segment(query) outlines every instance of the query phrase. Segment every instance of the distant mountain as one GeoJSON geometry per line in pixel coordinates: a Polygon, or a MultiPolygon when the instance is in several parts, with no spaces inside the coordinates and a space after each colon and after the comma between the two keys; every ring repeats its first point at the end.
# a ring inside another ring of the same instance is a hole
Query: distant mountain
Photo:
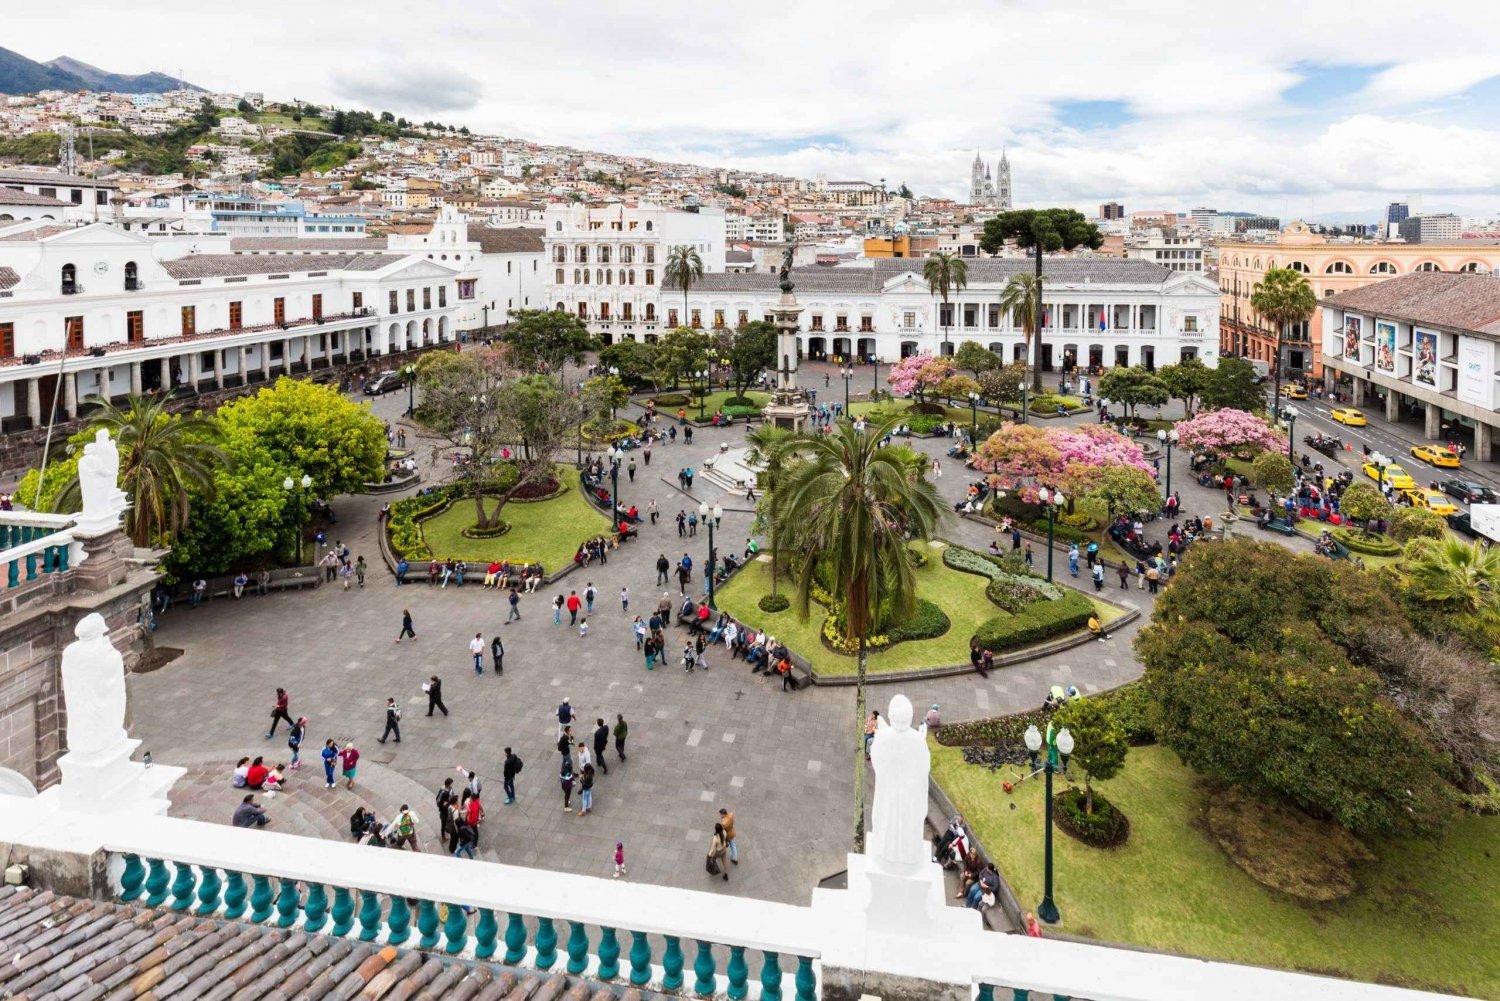
{"type": "Polygon", "coordinates": [[[61,56],[42,65],[77,76],[92,90],[128,93],[160,93],[177,89],[204,90],[202,88],[168,75],[156,72],[132,75],[111,73],[70,57],[61,56]]]}
{"type": "Polygon", "coordinates": [[[23,94],[44,90],[79,90],[116,91],[126,93],[158,93],[182,87],[198,90],[203,89],[160,73],[132,75],[110,73],[68,57],[61,57],[48,63],[37,62],[8,49],[0,48],[0,93],[23,94]]]}

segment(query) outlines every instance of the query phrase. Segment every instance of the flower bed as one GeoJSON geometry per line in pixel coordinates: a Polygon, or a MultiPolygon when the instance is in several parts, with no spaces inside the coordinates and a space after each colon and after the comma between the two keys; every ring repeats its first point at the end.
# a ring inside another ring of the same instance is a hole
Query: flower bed
{"type": "Polygon", "coordinates": [[[1332,526],[1327,529],[1332,537],[1351,551],[1365,555],[1388,557],[1400,555],[1402,548],[1400,544],[1384,536],[1373,534],[1366,534],[1359,530],[1340,526],[1332,526]]]}
{"type": "Polygon", "coordinates": [[[1113,848],[1123,845],[1128,838],[1130,829],[1128,818],[1102,795],[1096,791],[1093,797],[1094,812],[1090,814],[1085,811],[1086,799],[1084,790],[1074,788],[1065,790],[1054,797],[1054,817],[1059,828],[1072,837],[1092,847],[1113,848]]]}
{"type": "Polygon", "coordinates": [[[974,744],[1004,744],[1021,742],[1026,728],[1032,725],[1044,730],[1052,712],[1046,709],[1039,708],[1008,715],[943,725],[936,732],[935,739],[941,744],[958,747],[974,744]]]}
{"type": "Polygon", "coordinates": [[[998,651],[1036,642],[1086,626],[1094,610],[1092,603],[1080,593],[1056,584],[1050,584],[1038,578],[1015,573],[1005,568],[1004,560],[951,544],[944,552],[944,563],[952,569],[989,578],[985,596],[1009,614],[995,617],[980,626],[974,637],[982,648],[998,651]]]}

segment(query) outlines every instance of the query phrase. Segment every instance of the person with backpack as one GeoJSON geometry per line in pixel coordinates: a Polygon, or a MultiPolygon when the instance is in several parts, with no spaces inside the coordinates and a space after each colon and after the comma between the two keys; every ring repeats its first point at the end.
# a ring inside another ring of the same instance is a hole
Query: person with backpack
{"type": "Polygon", "coordinates": [[[297,721],[292,727],[288,735],[288,746],[292,753],[289,768],[294,771],[300,768],[300,748],[305,735],[306,727],[308,722],[306,717],[299,717],[297,721]]]}
{"type": "Polygon", "coordinates": [[[477,830],[464,819],[460,819],[455,826],[454,835],[455,846],[452,852],[454,859],[466,854],[469,859],[474,860],[474,849],[477,843],[477,830]]]}
{"type": "Polygon", "coordinates": [[[386,717],[385,728],[382,736],[378,742],[384,744],[393,733],[395,742],[401,742],[399,726],[401,711],[393,697],[388,697],[386,701],[385,713],[386,717]]]}
{"type": "Polygon", "coordinates": [[[604,758],[610,734],[609,729],[603,718],[598,718],[593,736],[594,759],[604,773],[608,775],[608,768],[604,758]]]}
{"type": "Polygon", "coordinates": [[[409,844],[412,851],[417,852],[421,851],[417,838],[417,828],[418,820],[407,804],[402,804],[395,819],[390,823],[390,830],[392,838],[391,847],[401,849],[409,844]]]}
{"type": "Polygon", "coordinates": [[[515,778],[521,772],[524,762],[507,746],[504,750],[503,775],[503,785],[506,797],[505,804],[513,804],[516,799],[515,778]]]}
{"type": "Polygon", "coordinates": [[[437,791],[435,799],[440,821],[440,837],[447,837],[452,835],[454,831],[454,811],[458,801],[458,796],[453,789],[453,779],[450,777],[445,779],[441,788],[437,791]]]}

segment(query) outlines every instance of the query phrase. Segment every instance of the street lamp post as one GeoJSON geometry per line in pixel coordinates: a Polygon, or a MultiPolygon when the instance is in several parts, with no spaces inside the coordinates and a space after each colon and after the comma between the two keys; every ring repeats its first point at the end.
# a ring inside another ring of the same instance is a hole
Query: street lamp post
{"type": "Polygon", "coordinates": [[[716,564],[715,535],[715,529],[723,514],[722,506],[716,503],[712,509],[711,510],[706,501],[700,503],[698,510],[701,521],[707,525],[709,542],[707,573],[707,601],[710,608],[716,610],[714,586],[714,576],[716,564]]]}
{"type": "Polygon", "coordinates": [[[405,416],[410,417],[414,415],[414,400],[415,372],[416,366],[413,364],[409,364],[403,367],[402,372],[407,384],[409,395],[409,404],[405,416]]]}
{"type": "Polygon", "coordinates": [[[1047,555],[1047,579],[1049,583],[1053,581],[1054,541],[1054,519],[1059,508],[1066,503],[1066,498],[1060,490],[1054,489],[1050,491],[1044,487],[1038,490],[1038,499],[1046,511],[1048,528],[1047,555]]]}
{"type": "Polygon", "coordinates": [[[611,495],[613,509],[613,527],[618,528],[620,513],[623,509],[618,496],[618,475],[621,462],[626,453],[616,445],[612,445],[608,450],[607,455],[611,463],[612,490],[611,495]]]}
{"type": "Polygon", "coordinates": [[[1021,423],[1024,424],[1028,422],[1029,395],[1029,386],[1024,380],[1018,385],[1023,395],[1023,406],[1021,414],[1021,423]]]}
{"type": "Polygon", "coordinates": [[[696,373],[697,378],[702,381],[703,385],[700,394],[700,413],[699,417],[700,421],[704,420],[704,406],[709,387],[708,380],[710,374],[708,370],[704,369],[696,373]]]}
{"type": "Polygon", "coordinates": [[[1288,422],[1288,458],[1295,468],[1294,439],[1295,420],[1301,413],[1292,405],[1283,406],[1282,412],[1288,422]]]}
{"type": "Polygon", "coordinates": [[[1179,439],[1178,433],[1175,429],[1169,432],[1165,430],[1158,430],[1157,435],[1158,441],[1166,448],[1167,463],[1164,498],[1171,496],[1171,459],[1172,451],[1179,439]]]}
{"type": "MultiPolygon", "coordinates": [[[[616,418],[616,411],[617,409],[613,403],[613,398],[611,393],[611,434],[614,430],[614,422],[616,418]]],[[[618,378],[620,370],[617,366],[612,366],[607,369],[609,375],[613,378],[618,378]]]]}
{"type": "MultiPolygon", "coordinates": [[[[1053,897],[1053,775],[1059,766],[1059,754],[1062,760],[1062,767],[1066,768],[1066,758],[1074,750],[1074,741],[1070,732],[1065,728],[1055,731],[1050,721],[1045,736],[1046,756],[1044,768],[1046,777],[1044,876],[1044,896],[1036,912],[1041,920],[1049,924],[1057,924],[1061,917],[1053,897]]],[[[1035,767],[1036,759],[1044,744],[1044,738],[1035,725],[1030,725],[1025,732],[1024,739],[1035,767]]]]}
{"type": "Polygon", "coordinates": [[[845,411],[846,418],[849,414],[851,405],[850,400],[850,386],[854,373],[852,363],[847,363],[841,370],[841,375],[845,383],[845,411]]]}
{"type": "Polygon", "coordinates": [[[1393,461],[1383,453],[1378,451],[1371,451],[1368,456],[1369,461],[1377,466],[1377,488],[1384,496],[1384,482],[1383,477],[1385,468],[1393,461]]]}
{"type": "Polygon", "coordinates": [[[296,501],[298,505],[296,524],[297,552],[298,565],[302,565],[303,553],[303,535],[304,517],[302,508],[303,494],[312,484],[312,478],[305,474],[298,479],[289,476],[284,479],[282,484],[284,491],[291,492],[297,489],[296,501]]]}
{"type": "Polygon", "coordinates": [[[971,444],[977,441],[977,408],[981,397],[979,393],[971,391],[968,394],[971,405],[971,444]]]}

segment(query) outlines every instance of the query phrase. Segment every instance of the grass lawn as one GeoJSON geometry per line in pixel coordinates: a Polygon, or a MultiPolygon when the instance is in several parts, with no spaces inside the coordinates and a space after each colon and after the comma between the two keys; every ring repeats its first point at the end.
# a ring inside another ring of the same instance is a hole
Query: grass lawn
{"type": "Polygon", "coordinates": [[[549,573],[570,562],[580,542],[610,531],[609,519],[584,496],[579,488],[579,474],[574,468],[562,468],[561,476],[570,489],[560,497],[541,502],[507,504],[501,517],[512,526],[508,533],[493,539],[468,539],[460,533],[475,522],[472,498],[458,500],[443,513],[421,523],[422,532],[430,548],[439,559],[453,558],[487,563],[493,559],[528,562],[540,561],[549,573]]]}
{"type": "MultiPolygon", "coordinates": [[[[1316,904],[1300,901],[1260,885],[1235,866],[1203,829],[1204,792],[1195,776],[1165,747],[1131,748],[1125,769],[1112,781],[1095,785],[1128,814],[1132,828],[1128,843],[1115,851],[1089,848],[1058,831],[1055,835],[1055,895],[1067,933],[1231,961],[1314,972],[1465,995],[1500,999],[1500,905],[1500,866],[1493,857],[1500,838],[1500,818],[1460,814],[1446,834],[1431,840],[1408,839],[1371,846],[1380,860],[1358,869],[1359,890],[1344,900],[1316,904]]],[[[1010,797],[999,789],[1006,770],[996,772],[963,763],[961,750],[931,743],[934,775],[997,860],[1024,909],[1034,909],[1042,894],[1043,782],[1023,782],[1010,797]]]]}
{"type": "MultiPolygon", "coordinates": [[[[1003,612],[985,597],[985,579],[944,566],[940,549],[930,547],[928,563],[916,571],[919,596],[935,603],[948,615],[951,624],[947,633],[933,639],[906,641],[868,656],[867,669],[871,674],[967,664],[970,639],[981,624],[1003,612]]],[[[818,674],[853,675],[857,669],[857,657],[832,652],[822,643],[821,628],[827,613],[825,608],[812,602],[806,622],[800,621],[794,608],[773,614],[760,611],[757,602],[770,591],[770,563],[757,561],[716,592],[717,607],[757,629],[763,629],[785,642],[790,649],[808,658],[818,674]]],[[[1098,602],[1103,624],[1124,613],[1098,602]]],[[[791,583],[783,581],[778,592],[792,596],[791,583]]]]}
{"type": "MultiPolygon", "coordinates": [[[[726,405],[728,400],[737,396],[734,391],[715,391],[704,396],[703,413],[705,419],[711,419],[716,410],[726,405]]],[[[756,390],[751,390],[745,394],[758,407],[763,406],[770,401],[770,394],[756,390]]],[[[697,419],[698,413],[698,400],[697,393],[690,394],[691,404],[686,408],[690,419],[697,419]]]]}

